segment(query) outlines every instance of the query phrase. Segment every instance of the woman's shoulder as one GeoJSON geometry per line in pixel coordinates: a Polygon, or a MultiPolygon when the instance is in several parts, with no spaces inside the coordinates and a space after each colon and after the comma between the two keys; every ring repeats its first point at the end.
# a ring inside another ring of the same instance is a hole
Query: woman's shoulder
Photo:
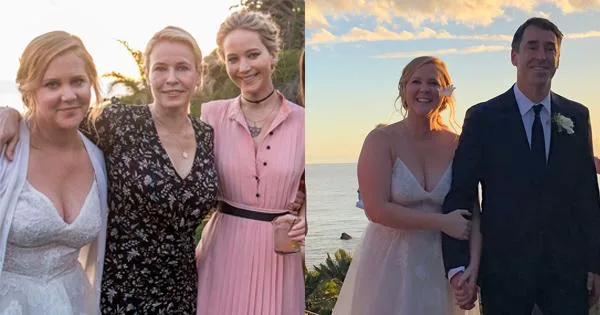
{"type": "Polygon", "coordinates": [[[398,140],[400,135],[400,131],[398,129],[397,123],[394,124],[378,126],[370,131],[366,136],[364,146],[368,147],[372,150],[389,150],[393,147],[392,143],[393,139],[398,140]]]}

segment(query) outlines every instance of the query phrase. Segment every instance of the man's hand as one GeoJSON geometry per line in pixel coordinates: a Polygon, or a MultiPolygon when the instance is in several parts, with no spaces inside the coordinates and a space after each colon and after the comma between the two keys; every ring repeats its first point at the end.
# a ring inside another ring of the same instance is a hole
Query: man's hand
{"type": "Polygon", "coordinates": [[[462,309],[469,310],[475,307],[475,302],[477,298],[477,293],[476,286],[472,287],[471,284],[470,276],[461,271],[457,273],[450,279],[450,283],[454,294],[457,305],[462,309]]]}

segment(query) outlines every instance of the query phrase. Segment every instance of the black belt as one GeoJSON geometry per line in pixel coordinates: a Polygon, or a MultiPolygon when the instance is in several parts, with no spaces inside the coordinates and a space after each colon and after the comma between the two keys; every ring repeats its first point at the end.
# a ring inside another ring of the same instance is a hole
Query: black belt
{"type": "Polygon", "coordinates": [[[274,213],[267,213],[238,208],[231,205],[225,202],[221,202],[220,212],[230,215],[249,219],[261,221],[265,221],[269,222],[278,217],[289,213],[290,212],[274,213]]]}

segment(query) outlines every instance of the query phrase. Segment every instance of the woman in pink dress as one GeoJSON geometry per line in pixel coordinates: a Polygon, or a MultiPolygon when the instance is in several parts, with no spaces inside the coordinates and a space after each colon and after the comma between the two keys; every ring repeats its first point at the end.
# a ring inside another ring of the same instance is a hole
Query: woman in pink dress
{"type": "Polygon", "coordinates": [[[283,255],[275,253],[273,220],[287,219],[293,222],[288,235],[296,241],[303,242],[306,224],[304,207],[297,213],[290,214],[285,206],[295,201],[305,164],[304,129],[304,109],[288,100],[273,87],[272,76],[280,47],[279,28],[268,16],[258,12],[241,11],[233,13],[222,23],[217,36],[218,54],[225,63],[229,78],[241,89],[241,95],[233,99],[213,101],[202,105],[201,118],[215,129],[215,159],[220,188],[219,196],[220,208],[207,224],[197,249],[198,277],[198,314],[259,315],[301,315],[304,309],[304,285],[301,253],[283,255]]]}

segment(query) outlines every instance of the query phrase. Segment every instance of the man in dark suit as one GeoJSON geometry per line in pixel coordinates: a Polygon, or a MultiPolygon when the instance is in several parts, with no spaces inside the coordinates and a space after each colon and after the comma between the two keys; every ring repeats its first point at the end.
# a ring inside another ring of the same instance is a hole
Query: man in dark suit
{"type": "MultiPolygon", "coordinates": [[[[542,18],[531,18],[518,28],[513,38],[511,54],[512,63],[517,69],[517,82],[506,93],[472,107],[466,113],[463,129],[453,163],[452,186],[443,204],[443,212],[448,213],[457,209],[471,209],[477,197],[479,183],[482,189],[481,231],[482,237],[482,254],[478,281],[481,288],[482,309],[485,315],[503,314],[518,315],[530,314],[536,303],[545,314],[588,314],[588,304],[597,301],[600,285],[600,213],[598,186],[593,158],[589,112],[585,106],[551,92],[551,81],[558,67],[562,34],[552,22],[542,18]]],[[[465,287],[460,285],[463,272],[469,261],[469,242],[454,239],[443,234],[443,257],[447,273],[459,304],[467,309],[474,300],[465,299],[465,287]]]]}

